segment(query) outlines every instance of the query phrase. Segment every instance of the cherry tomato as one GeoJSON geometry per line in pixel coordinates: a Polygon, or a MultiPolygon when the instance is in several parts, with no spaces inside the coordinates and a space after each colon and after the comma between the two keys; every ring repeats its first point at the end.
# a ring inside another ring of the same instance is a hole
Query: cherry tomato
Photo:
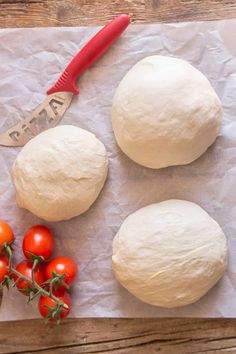
{"type": "Polygon", "coordinates": [[[4,246],[6,244],[11,244],[14,240],[14,235],[12,230],[10,226],[5,222],[1,220],[0,221],[0,251],[4,246]]]}
{"type": "Polygon", "coordinates": [[[6,268],[9,266],[9,259],[2,254],[0,254],[0,282],[1,284],[4,280],[5,276],[9,275],[10,273],[9,269],[6,268]]]}
{"type": "MultiPolygon", "coordinates": [[[[28,260],[23,260],[17,265],[15,269],[20,273],[26,277],[30,279],[31,279],[32,275],[32,272],[33,262],[27,261],[28,260]]],[[[41,263],[39,264],[38,264],[34,270],[33,275],[34,273],[34,279],[41,287],[45,281],[45,277],[44,273],[45,269],[44,265],[41,263]]],[[[32,283],[29,281],[25,281],[27,280],[20,279],[16,286],[19,291],[25,295],[29,295],[29,292],[34,288],[32,283]]],[[[18,276],[14,274],[14,280],[16,281],[18,278],[18,276]]]]}
{"type": "Polygon", "coordinates": [[[24,236],[23,243],[23,252],[26,258],[29,259],[35,257],[42,257],[46,260],[50,257],[53,251],[54,245],[54,239],[53,235],[47,226],[37,225],[28,230],[24,236]]]}
{"type": "Polygon", "coordinates": [[[53,273],[54,273],[60,276],[61,275],[65,274],[65,277],[63,277],[63,281],[69,286],[73,284],[77,275],[78,271],[77,265],[74,260],[69,257],[60,256],[53,259],[47,264],[45,272],[46,278],[46,280],[53,278],[53,273]]]}
{"type": "MultiPolygon", "coordinates": [[[[61,311],[59,315],[60,320],[62,320],[69,315],[72,305],[71,297],[69,293],[65,291],[60,290],[53,293],[55,296],[65,303],[68,307],[68,309],[62,308],[61,307],[61,311]]],[[[54,300],[47,296],[40,296],[38,304],[38,308],[40,313],[42,317],[46,318],[48,316],[50,312],[48,307],[54,308],[56,306],[56,302],[54,300]]],[[[56,319],[51,317],[50,321],[56,321],[56,319]]]]}

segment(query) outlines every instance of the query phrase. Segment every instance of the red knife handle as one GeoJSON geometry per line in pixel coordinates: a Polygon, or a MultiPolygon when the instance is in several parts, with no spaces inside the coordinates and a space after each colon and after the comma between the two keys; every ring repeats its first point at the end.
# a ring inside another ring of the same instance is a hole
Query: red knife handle
{"type": "Polygon", "coordinates": [[[86,44],[72,60],[66,68],[58,80],[47,92],[47,94],[55,93],[61,91],[71,92],[75,94],[80,93],[76,86],[76,79],[104,53],[122,33],[130,23],[130,18],[127,14],[123,14],[118,16],[113,20],[106,25],[86,44]]]}

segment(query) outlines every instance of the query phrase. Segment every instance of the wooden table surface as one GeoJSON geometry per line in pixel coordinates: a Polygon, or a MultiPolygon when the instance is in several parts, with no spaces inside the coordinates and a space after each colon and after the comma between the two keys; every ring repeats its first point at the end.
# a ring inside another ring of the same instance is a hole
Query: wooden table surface
{"type": "MultiPolygon", "coordinates": [[[[201,353],[236,353],[236,320],[224,319],[79,319],[77,320],[68,320],[59,327],[45,326],[40,320],[28,321],[19,321],[0,324],[0,353],[28,353],[67,354],[88,353],[141,354],[163,353],[168,354],[201,353]]],[[[0,27],[66,26],[74,26],[98,24],[103,24],[117,14],[124,12],[129,13],[132,17],[133,22],[163,22],[231,18],[236,17],[236,1],[230,0],[116,0],[0,0],[0,27]]]]}

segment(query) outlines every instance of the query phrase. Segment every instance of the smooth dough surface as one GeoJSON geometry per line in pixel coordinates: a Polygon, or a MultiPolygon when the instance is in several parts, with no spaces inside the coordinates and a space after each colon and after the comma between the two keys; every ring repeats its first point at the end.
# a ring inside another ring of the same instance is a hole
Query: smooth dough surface
{"type": "Polygon", "coordinates": [[[227,261],[227,250],[226,239],[219,225],[198,205],[187,201],[179,200],[169,200],[159,203],[150,205],[140,209],[126,218],[114,239],[112,261],[114,274],[120,283],[131,293],[144,302],[161,307],[172,308],[190,304],[201,298],[221,277],[226,269],[227,261]]]}
{"type": "Polygon", "coordinates": [[[206,77],[199,71],[187,62],[183,60],[170,57],[154,55],[156,56],[147,57],[140,61],[127,73],[118,86],[113,100],[112,113],[112,124],[117,143],[126,155],[137,163],[147,167],[156,169],[174,165],[182,165],[190,163],[202,155],[215,140],[219,132],[222,118],[222,108],[220,100],[206,77]]]}
{"type": "Polygon", "coordinates": [[[103,143],[96,138],[94,134],[78,127],[68,125],[66,126],[59,126],[45,131],[40,134],[28,142],[23,148],[19,154],[13,166],[13,180],[15,185],[17,202],[19,206],[27,209],[42,219],[49,221],[55,221],[66,220],[81,214],[87,210],[97,198],[106,180],[108,169],[108,161],[106,151],[103,143]]]}

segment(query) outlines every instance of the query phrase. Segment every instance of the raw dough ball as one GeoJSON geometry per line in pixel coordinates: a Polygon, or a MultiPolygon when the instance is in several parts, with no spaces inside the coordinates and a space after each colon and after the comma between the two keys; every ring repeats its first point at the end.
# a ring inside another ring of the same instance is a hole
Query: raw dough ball
{"type": "Polygon", "coordinates": [[[156,204],[150,205],[139,210],[127,217],[113,241],[113,269],[116,277],[125,288],[141,300],[147,303],[162,307],[171,308],[190,304],[201,298],[220,278],[224,273],[227,263],[227,249],[225,237],[219,225],[199,206],[190,202],[179,200],[169,200],[156,204]]]}
{"type": "Polygon", "coordinates": [[[118,87],[114,98],[112,110],[112,122],[115,136],[118,144],[125,154],[137,163],[150,168],[161,168],[173,165],[182,165],[190,163],[202,155],[215,140],[219,132],[222,118],[222,109],[220,101],[211,85],[205,76],[186,61],[170,57],[158,56],[150,56],[137,63],[125,76],[118,87]]]}
{"type": "Polygon", "coordinates": [[[106,151],[104,145],[91,133],[78,127],[67,125],[69,126],[59,126],[45,131],[40,134],[28,142],[23,148],[19,154],[13,166],[13,178],[16,190],[16,196],[18,205],[29,210],[34,214],[43,219],[50,221],[56,221],[67,220],[83,213],[91,206],[98,196],[106,180],[108,168],[108,161],[106,151]]]}

